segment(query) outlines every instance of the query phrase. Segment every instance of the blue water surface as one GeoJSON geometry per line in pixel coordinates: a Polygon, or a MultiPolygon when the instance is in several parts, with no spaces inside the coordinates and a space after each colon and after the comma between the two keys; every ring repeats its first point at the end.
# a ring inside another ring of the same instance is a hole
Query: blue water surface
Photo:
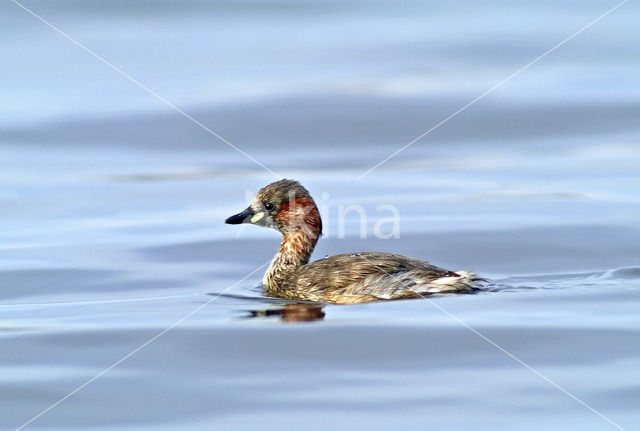
{"type": "Polygon", "coordinates": [[[373,167],[617,5],[609,1],[467,2],[400,1],[115,1],[21,1],[47,25],[10,0],[0,5],[0,206],[0,428],[46,430],[257,429],[446,430],[630,430],[640,428],[640,104],[640,7],[634,1],[624,4],[370,172],[373,167]],[[261,297],[258,285],[279,240],[277,232],[222,224],[225,218],[241,210],[260,187],[282,177],[299,179],[316,199],[324,220],[324,232],[313,258],[350,251],[387,251],[420,258],[453,270],[471,270],[493,281],[487,290],[477,294],[348,306],[327,305],[314,311],[285,308],[285,302],[261,297]],[[397,212],[397,235],[379,235],[392,229],[390,206],[397,212]]]}

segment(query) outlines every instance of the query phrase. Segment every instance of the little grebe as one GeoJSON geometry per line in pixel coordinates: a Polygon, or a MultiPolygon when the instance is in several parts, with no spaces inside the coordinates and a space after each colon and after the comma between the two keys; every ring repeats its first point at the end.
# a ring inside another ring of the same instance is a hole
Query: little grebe
{"type": "Polygon", "coordinates": [[[417,298],[436,293],[470,293],[479,287],[483,279],[471,273],[462,271],[456,272],[443,269],[420,260],[393,254],[377,252],[366,252],[336,255],[309,263],[310,257],[319,237],[322,233],[322,221],[315,203],[306,189],[296,181],[284,179],[268,185],[260,190],[248,208],[241,212],[226,219],[225,223],[232,224],[249,223],[278,230],[283,234],[283,239],[276,254],[262,280],[264,294],[271,297],[337,303],[358,303],[382,300],[417,298]]]}

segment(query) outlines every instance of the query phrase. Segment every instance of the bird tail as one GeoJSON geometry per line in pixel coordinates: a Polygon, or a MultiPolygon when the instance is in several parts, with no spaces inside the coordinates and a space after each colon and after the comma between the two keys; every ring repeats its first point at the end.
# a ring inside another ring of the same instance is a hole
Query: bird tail
{"type": "Polygon", "coordinates": [[[439,278],[431,281],[428,286],[425,292],[431,294],[455,292],[464,293],[469,293],[481,289],[485,284],[489,282],[488,280],[468,271],[456,271],[457,276],[448,276],[439,278]]]}

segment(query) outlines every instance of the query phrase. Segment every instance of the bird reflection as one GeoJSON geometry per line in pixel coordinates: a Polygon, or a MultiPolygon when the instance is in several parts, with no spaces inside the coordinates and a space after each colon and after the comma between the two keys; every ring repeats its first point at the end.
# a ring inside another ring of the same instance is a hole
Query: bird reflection
{"type": "Polygon", "coordinates": [[[264,318],[277,317],[284,322],[307,322],[323,320],[325,315],[322,305],[303,303],[293,303],[291,304],[287,304],[281,307],[258,310],[248,310],[249,314],[245,318],[264,318]]]}

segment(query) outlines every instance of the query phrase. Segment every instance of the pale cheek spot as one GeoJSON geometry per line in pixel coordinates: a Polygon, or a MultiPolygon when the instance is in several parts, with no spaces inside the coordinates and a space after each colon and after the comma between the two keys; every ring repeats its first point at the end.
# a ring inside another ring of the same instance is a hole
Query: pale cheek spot
{"type": "Polygon", "coordinates": [[[258,212],[260,213],[256,213],[251,219],[251,223],[255,223],[262,219],[264,216],[264,212],[258,212]]]}

